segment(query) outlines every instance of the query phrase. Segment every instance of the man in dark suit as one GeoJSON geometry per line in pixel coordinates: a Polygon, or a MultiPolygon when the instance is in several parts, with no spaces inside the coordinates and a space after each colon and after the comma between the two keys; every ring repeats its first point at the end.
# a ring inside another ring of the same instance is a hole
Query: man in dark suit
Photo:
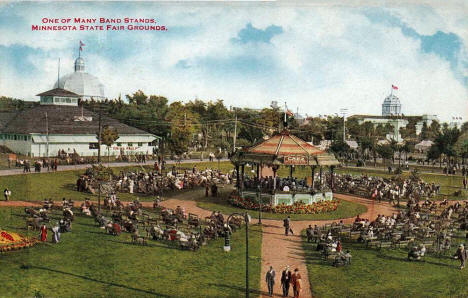
{"type": "Polygon", "coordinates": [[[273,289],[275,281],[275,276],[276,274],[272,266],[270,266],[270,268],[268,272],[266,274],[266,282],[268,287],[268,291],[270,296],[273,296],[273,289]]]}
{"type": "Polygon", "coordinates": [[[294,235],[293,231],[290,226],[290,216],[289,216],[285,219],[284,219],[283,223],[285,230],[285,234],[287,237],[290,231],[292,235],[293,233],[294,235]]]}
{"type": "Polygon", "coordinates": [[[283,293],[283,297],[288,297],[289,295],[289,290],[291,278],[291,271],[289,270],[289,266],[288,266],[282,271],[281,282],[283,293]]]}

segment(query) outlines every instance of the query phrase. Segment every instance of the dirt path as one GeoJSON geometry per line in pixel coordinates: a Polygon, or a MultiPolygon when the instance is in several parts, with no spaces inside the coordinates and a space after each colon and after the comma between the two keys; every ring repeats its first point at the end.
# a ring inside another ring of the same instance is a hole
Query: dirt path
{"type": "MultiPolygon", "coordinates": [[[[310,225],[323,225],[327,223],[337,222],[339,220],[303,221],[291,221],[291,225],[295,235],[284,236],[284,229],[282,221],[274,220],[262,220],[263,224],[262,255],[261,289],[264,294],[260,297],[267,297],[268,290],[264,278],[270,266],[273,266],[276,272],[276,280],[274,292],[274,297],[282,297],[282,292],[280,280],[282,271],[288,264],[293,271],[297,267],[301,275],[303,288],[301,293],[301,297],[312,297],[312,293],[307,272],[305,256],[302,246],[301,231],[305,229],[310,225]]],[[[337,198],[362,204],[366,206],[368,210],[359,216],[366,218],[370,220],[374,220],[378,214],[390,215],[397,211],[387,203],[380,203],[352,196],[336,194],[337,198]]],[[[342,220],[346,223],[352,223],[355,217],[342,220]]],[[[292,287],[289,294],[292,298],[292,287]]]]}

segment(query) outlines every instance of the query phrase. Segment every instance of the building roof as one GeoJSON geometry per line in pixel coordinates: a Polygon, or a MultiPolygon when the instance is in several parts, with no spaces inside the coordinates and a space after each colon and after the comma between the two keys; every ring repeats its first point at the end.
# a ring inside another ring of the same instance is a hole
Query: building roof
{"type": "Polygon", "coordinates": [[[339,163],[334,156],[323,151],[301,139],[291,134],[286,130],[258,144],[240,151],[237,151],[231,158],[232,163],[241,163],[250,162],[267,164],[286,165],[323,165],[325,166],[338,165],[339,163]]]}
{"type": "MultiPolygon", "coordinates": [[[[82,113],[81,107],[75,106],[40,105],[35,107],[18,112],[8,120],[1,130],[2,133],[31,134],[43,134],[47,133],[46,116],[47,113],[48,130],[49,134],[79,135],[82,134],[96,134],[99,128],[98,115],[90,110],[83,109],[83,117],[81,117],[82,113]]],[[[109,117],[102,116],[101,122],[103,126],[108,125],[113,127],[118,130],[119,135],[133,134],[140,135],[149,133],[134,127],[129,126],[109,117]]]]}
{"type": "Polygon", "coordinates": [[[385,98],[383,104],[384,105],[397,105],[401,106],[401,105],[400,101],[398,97],[392,94],[391,94],[385,98]]]}
{"type": "Polygon", "coordinates": [[[59,96],[76,97],[80,97],[79,95],[75,93],[68,90],[66,90],[62,88],[56,88],[52,89],[36,95],[37,96],[59,96]]]}
{"type": "Polygon", "coordinates": [[[290,134],[286,131],[284,131],[246,150],[251,153],[259,153],[276,155],[280,156],[289,155],[315,155],[320,154],[325,152],[299,138],[295,136],[290,134]]]}
{"type": "Polygon", "coordinates": [[[104,92],[104,85],[100,82],[98,78],[84,71],[85,69],[84,59],[80,57],[75,60],[75,71],[62,77],[54,84],[54,88],[60,88],[68,90],[73,92],[83,97],[89,98],[93,97],[97,99],[102,99],[105,97],[104,92]]]}

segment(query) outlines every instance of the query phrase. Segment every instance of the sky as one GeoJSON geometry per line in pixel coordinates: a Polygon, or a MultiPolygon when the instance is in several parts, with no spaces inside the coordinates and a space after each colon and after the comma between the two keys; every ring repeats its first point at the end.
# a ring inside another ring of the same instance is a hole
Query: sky
{"type": "Polygon", "coordinates": [[[400,88],[393,93],[400,98],[403,114],[408,115],[437,114],[444,122],[456,117],[468,118],[468,4],[457,0],[435,5],[435,1],[413,1],[405,5],[386,0],[386,6],[377,6],[365,1],[350,1],[346,7],[332,1],[303,3],[243,2],[222,3],[188,2],[184,3],[126,2],[0,2],[0,95],[30,100],[38,100],[36,94],[51,89],[57,78],[58,57],[61,59],[61,74],[72,72],[80,40],[85,44],[82,54],[86,64],[86,71],[98,77],[105,86],[107,98],[123,97],[140,89],[146,93],[164,96],[171,101],[208,100],[223,99],[227,106],[261,108],[269,106],[271,101],[286,102],[289,109],[309,116],[339,113],[340,109],[347,108],[349,114],[380,114],[382,101],[390,94],[392,84],[400,88]],[[79,18],[150,18],[167,27],[167,31],[31,31],[32,24],[41,25],[41,18],[79,18]]]}

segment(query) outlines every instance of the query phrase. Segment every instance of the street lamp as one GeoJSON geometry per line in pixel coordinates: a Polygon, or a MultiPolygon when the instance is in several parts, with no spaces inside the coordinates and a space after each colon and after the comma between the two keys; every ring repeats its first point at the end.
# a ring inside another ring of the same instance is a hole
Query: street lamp
{"type": "MultiPolygon", "coordinates": [[[[248,226],[251,220],[251,216],[246,212],[242,214],[240,213],[234,213],[229,216],[227,220],[227,225],[229,228],[229,223],[231,218],[235,215],[239,215],[243,217],[245,222],[246,230],[246,266],[245,270],[246,278],[246,285],[245,294],[246,298],[250,297],[249,296],[249,268],[248,270],[249,264],[249,248],[248,243],[249,245],[248,237],[248,233],[249,229],[248,226]]],[[[226,250],[226,246],[225,249],[226,251],[230,251],[230,242],[229,233],[225,233],[225,245],[228,244],[229,246],[229,250],[226,250]]]]}
{"type": "Polygon", "coordinates": [[[261,225],[262,223],[262,203],[261,192],[261,188],[260,181],[257,187],[257,196],[259,204],[259,211],[258,224],[261,225]]]}

